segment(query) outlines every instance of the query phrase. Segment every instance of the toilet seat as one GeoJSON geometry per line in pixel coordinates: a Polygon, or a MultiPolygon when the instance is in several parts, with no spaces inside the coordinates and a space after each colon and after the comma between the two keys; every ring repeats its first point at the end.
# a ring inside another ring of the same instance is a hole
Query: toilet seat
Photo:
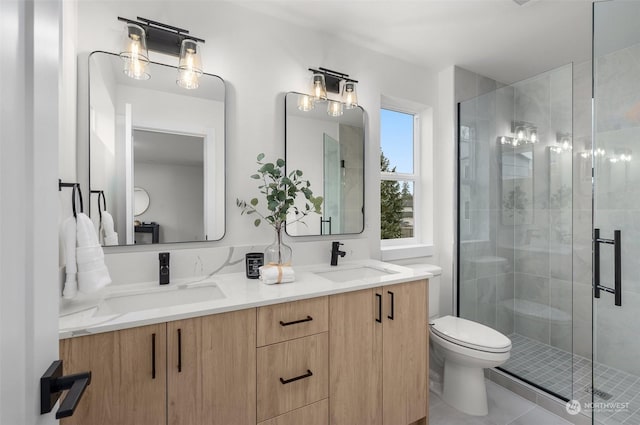
{"type": "Polygon", "coordinates": [[[485,325],[461,318],[452,316],[446,316],[433,320],[430,324],[430,328],[435,335],[449,342],[469,349],[493,353],[508,353],[511,349],[511,343],[510,339],[501,333],[485,325]]]}

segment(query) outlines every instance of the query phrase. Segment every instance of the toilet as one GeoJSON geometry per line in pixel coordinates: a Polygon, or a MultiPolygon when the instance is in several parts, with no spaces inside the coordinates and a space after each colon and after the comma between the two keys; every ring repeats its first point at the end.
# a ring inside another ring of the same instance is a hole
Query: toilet
{"type": "Polygon", "coordinates": [[[511,343],[510,339],[498,331],[482,324],[458,317],[450,316],[439,317],[439,300],[441,268],[433,265],[423,265],[413,267],[433,274],[429,281],[429,332],[432,360],[435,364],[439,357],[444,363],[442,390],[442,399],[451,406],[469,415],[480,416],[487,415],[488,411],[484,372],[484,368],[496,367],[506,362],[510,357],[511,343]]]}

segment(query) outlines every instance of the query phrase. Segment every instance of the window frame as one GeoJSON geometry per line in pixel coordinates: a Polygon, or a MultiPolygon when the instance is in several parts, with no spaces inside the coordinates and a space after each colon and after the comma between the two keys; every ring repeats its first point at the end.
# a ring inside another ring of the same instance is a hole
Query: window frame
{"type": "MultiPolygon", "coordinates": [[[[418,112],[402,108],[381,105],[380,109],[410,115],[413,117],[413,149],[412,153],[413,167],[413,173],[396,173],[380,171],[380,183],[383,181],[407,181],[413,183],[413,236],[409,238],[380,239],[381,248],[415,245],[419,244],[420,224],[416,218],[419,216],[421,207],[421,192],[422,188],[421,181],[421,165],[418,159],[421,158],[420,143],[420,136],[421,132],[420,123],[420,117],[418,112]]],[[[380,144],[382,153],[382,142],[380,144]]]]}

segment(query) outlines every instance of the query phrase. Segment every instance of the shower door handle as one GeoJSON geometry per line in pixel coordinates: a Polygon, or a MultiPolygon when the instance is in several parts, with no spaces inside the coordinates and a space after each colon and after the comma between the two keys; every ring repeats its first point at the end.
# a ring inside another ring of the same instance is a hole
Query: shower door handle
{"type": "Polygon", "coordinates": [[[600,238],[600,229],[596,228],[594,230],[594,298],[600,298],[600,291],[603,291],[614,294],[614,302],[616,306],[622,306],[622,292],[621,257],[621,230],[614,230],[614,239],[610,239],[600,238]],[[614,288],[602,285],[600,282],[600,244],[614,245],[614,288]]]}

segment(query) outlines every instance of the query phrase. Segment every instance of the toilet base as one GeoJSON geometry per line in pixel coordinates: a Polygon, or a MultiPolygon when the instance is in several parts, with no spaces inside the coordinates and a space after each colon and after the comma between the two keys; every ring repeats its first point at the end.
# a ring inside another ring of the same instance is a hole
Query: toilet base
{"type": "Polygon", "coordinates": [[[467,414],[475,416],[484,416],[488,414],[486,387],[483,368],[465,366],[445,358],[443,392],[443,399],[446,403],[459,410],[467,414]]]}

